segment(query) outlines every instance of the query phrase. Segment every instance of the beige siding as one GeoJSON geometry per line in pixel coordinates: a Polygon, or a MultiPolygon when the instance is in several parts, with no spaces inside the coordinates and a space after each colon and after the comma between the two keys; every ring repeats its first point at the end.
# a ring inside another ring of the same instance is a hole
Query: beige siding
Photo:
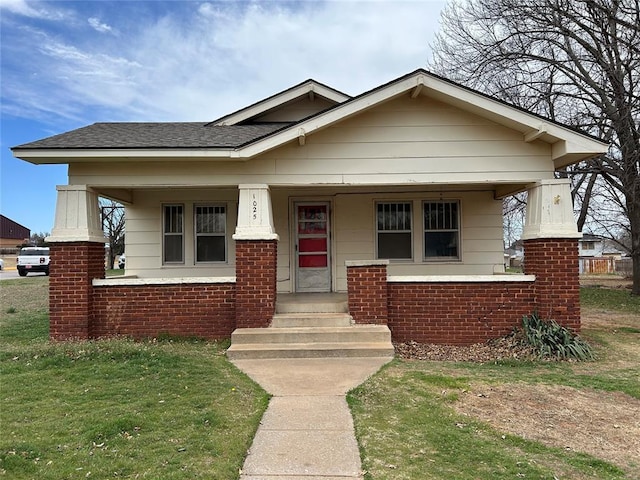
{"type": "Polygon", "coordinates": [[[154,191],[135,191],[133,204],[126,207],[125,219],[126,223],[126,243],[125,252],[127,256],[126,274],[136,275],[141,278],[154,277],[174,277],[235,276],[235,249],[230,237],[235,228],[237,212],[237,190],[170,190],[154,191]],[[207,203],[227,204],[227,252],[228,262],[223,264],[195,264],[194,243],[193,206],[207,203]],[[183,204],[185,213],[184,232],[185,260],[184,265],[162,265],[162,204],[183,204]]]}
{"type": "Polygon", "coordinates": [[[115,187],[156,186],[233,186],[242,183],[266,183],[273,186],[283,185],[348,184],[378,185],[428,183],[457,184],[490,183],[525,183],[553,177],[553,165],[550,145],[541,141],[524,142],[522,134],[450,106],[423,97],[416,99],[403,96],[319,132],[307,135],[303,147],[296,141],[249,160],[230,161],[219,159],[196,161],[185,159],[168,162],[106,163],[76,163],[69,166],[70,183],[115,187]]]}
{"type": "MultiPolygon", "coordinates": [[[[501,202],[494,200],[492,191],[464,191],[393,193],[356,192],[343,189],[297,190],[280,188],[272,191],[272,202],[275,228],[280,237],[278,244],[278,291],[288,292],[293,290],[295,275],[295,253],[292,247],[292,208],[295,201],[321,201],[331,203],[332,239],[332,279],[335,290],[346,291],[346,260],[373,260],[376,256],[375,201],[411,201],[413,205],[413,241],[414,259],[410,261],[392,262],[389,268],[389,275],[492,274],[503,263],[501,202]],[[460,201],[462,231],[461,236],[462,261],[444,262],[424,262],[422,258],[423,239],[422,222],[422,201],[440,199],[460,201]]],[[[234,242],[231,238],[235,228],[237,204],[237,189],[213,190],[139,190],[135,192],[133,205],[127,207],[126,215],[127,229],[126,237],[127,273],[143,277],[220,276],[235,276],[234,242]],[[200,203],[225,203],[227,207],[228,262],[224,264],[194,265],[193,205],[200,203]],[[179,203],[185,205],[185,264],[178,266],[162,266],[162,204],[179,203]]]]}

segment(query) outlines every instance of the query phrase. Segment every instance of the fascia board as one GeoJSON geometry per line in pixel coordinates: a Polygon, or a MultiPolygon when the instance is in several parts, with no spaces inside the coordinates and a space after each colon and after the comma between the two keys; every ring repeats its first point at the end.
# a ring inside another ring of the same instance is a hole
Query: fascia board
{"type": "Polygon", "coordinates": [[[178,158],[201,159],[205,160],[217,158],[227,160],[242,160],[234,149],[212,149],[194,148],[192,149],[49,149],[45,150],[27,149],[13,149],[13,156],[34,164],[65,164],[84,161],[109,161],[135,159],[140,160],[173,160],[178,158]]]}
{"type": "Polygon", "coordinates": [[[224,117],[220,120],[213,123],[215,126],[233,125],[266,112],[286,103],[297,99],[311,92],[336,102],[341,103],[351,98],[346,95],[311,81],[312,82],[306,82],[294,88],[245,108],[237,112],[224,117]]]}

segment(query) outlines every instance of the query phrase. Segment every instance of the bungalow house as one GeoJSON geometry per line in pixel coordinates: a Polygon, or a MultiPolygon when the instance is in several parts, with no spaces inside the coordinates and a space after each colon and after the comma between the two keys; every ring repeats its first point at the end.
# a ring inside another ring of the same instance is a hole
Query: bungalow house
{"type": "Polygon", "coordinates": [[[68,164],[69,185],[59,186],[54,228],[51,235],[50,332],[52,339],[91,338],[119,334],[141,337],[167,333],[227,339],[235,329],[270,327],[279,296],[333,292],[346,296],[353,323],[388,325],[394,340],[467,344],[506,334],[525,315],[535,310],[577,330],[580,324],[577,232],[568,180],[553,178],[555,170],[605,152],[608,146],[594,138],[419,69],[353,98],[312,79],[209,123],[99,123],[13,148],[14,156],[36,164],[68,164]],[[126,205],[126,278],[104,278],[104,239],[98,211],[98,196],[114,199],[126,205]],[[523,190],[529,191],[525,231],[525,274],[504,274],[502,198],[523,190]]]}

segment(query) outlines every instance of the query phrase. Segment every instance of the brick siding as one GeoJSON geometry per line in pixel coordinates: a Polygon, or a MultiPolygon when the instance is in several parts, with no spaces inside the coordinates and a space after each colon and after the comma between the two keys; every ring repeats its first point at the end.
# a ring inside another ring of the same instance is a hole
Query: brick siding
{"type": "Polygon", "coordinates": [[[181,336],[191,336],[208,339],[218,339],[229,338],[235,327],[235,284],[198,284],[126,286],[94,286],[94,313],[90,336],[94,338],[115,335],[123,335],[135,338],[156,337],[162,334],[181,336]]]}
{"type": "Polygon", "coordinates": [[[91,242],[54,243],[50,248],[50,280],[49,287],[50,321],[50,338],[56,340],[81,339],[88,339],[90,335],[90,324],[92,319],[93,305],[93,294],[92,279],[97,278],[104,278],[105,272],[104,265],[105,253],[104,244],[91,242]]]}
{"type": "Polygon", "coordinates": [[[536,276],[535,288],[536,296],[536,309],[542,318],[555,320],[559,323],[578,332],[580,328],[580,301],[579,278],[578,239],[535,239],[524,241],[524,272],[536,276]]]}
{"type": "Polygon", "coordinates": [[[387,324],[388,311],[387,269],[386,265],[369,265],[365,266],[347,266],[348,301],[349,311],[355,323],[362,324],[387,324]]]}
{"type": "Polygon", "coordinates": [[[415,283],[389,283],[389,319],[388,324],[394,341],[462,345],[482,342],[508,334],[515,326],[520,324],[522,316],[532,312],[535,294],[532,282],[415,283]]]}
{"type": "Polygon", "coordinates": [[[277,240],[236,240],[236,328],[263,327],[268,327],[275,313],[277,273],[277,240]]]}

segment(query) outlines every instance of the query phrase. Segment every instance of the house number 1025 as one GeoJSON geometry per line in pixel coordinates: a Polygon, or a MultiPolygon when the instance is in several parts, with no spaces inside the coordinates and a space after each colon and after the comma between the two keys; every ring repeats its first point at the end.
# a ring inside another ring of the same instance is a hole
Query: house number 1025
{"type": "Polygon", "coordinates": [[[252,197],[252,218],[253,220],[257,220],[258,216],[258,202],[257,202],[255,194],[253,194],[252,197]]]}

